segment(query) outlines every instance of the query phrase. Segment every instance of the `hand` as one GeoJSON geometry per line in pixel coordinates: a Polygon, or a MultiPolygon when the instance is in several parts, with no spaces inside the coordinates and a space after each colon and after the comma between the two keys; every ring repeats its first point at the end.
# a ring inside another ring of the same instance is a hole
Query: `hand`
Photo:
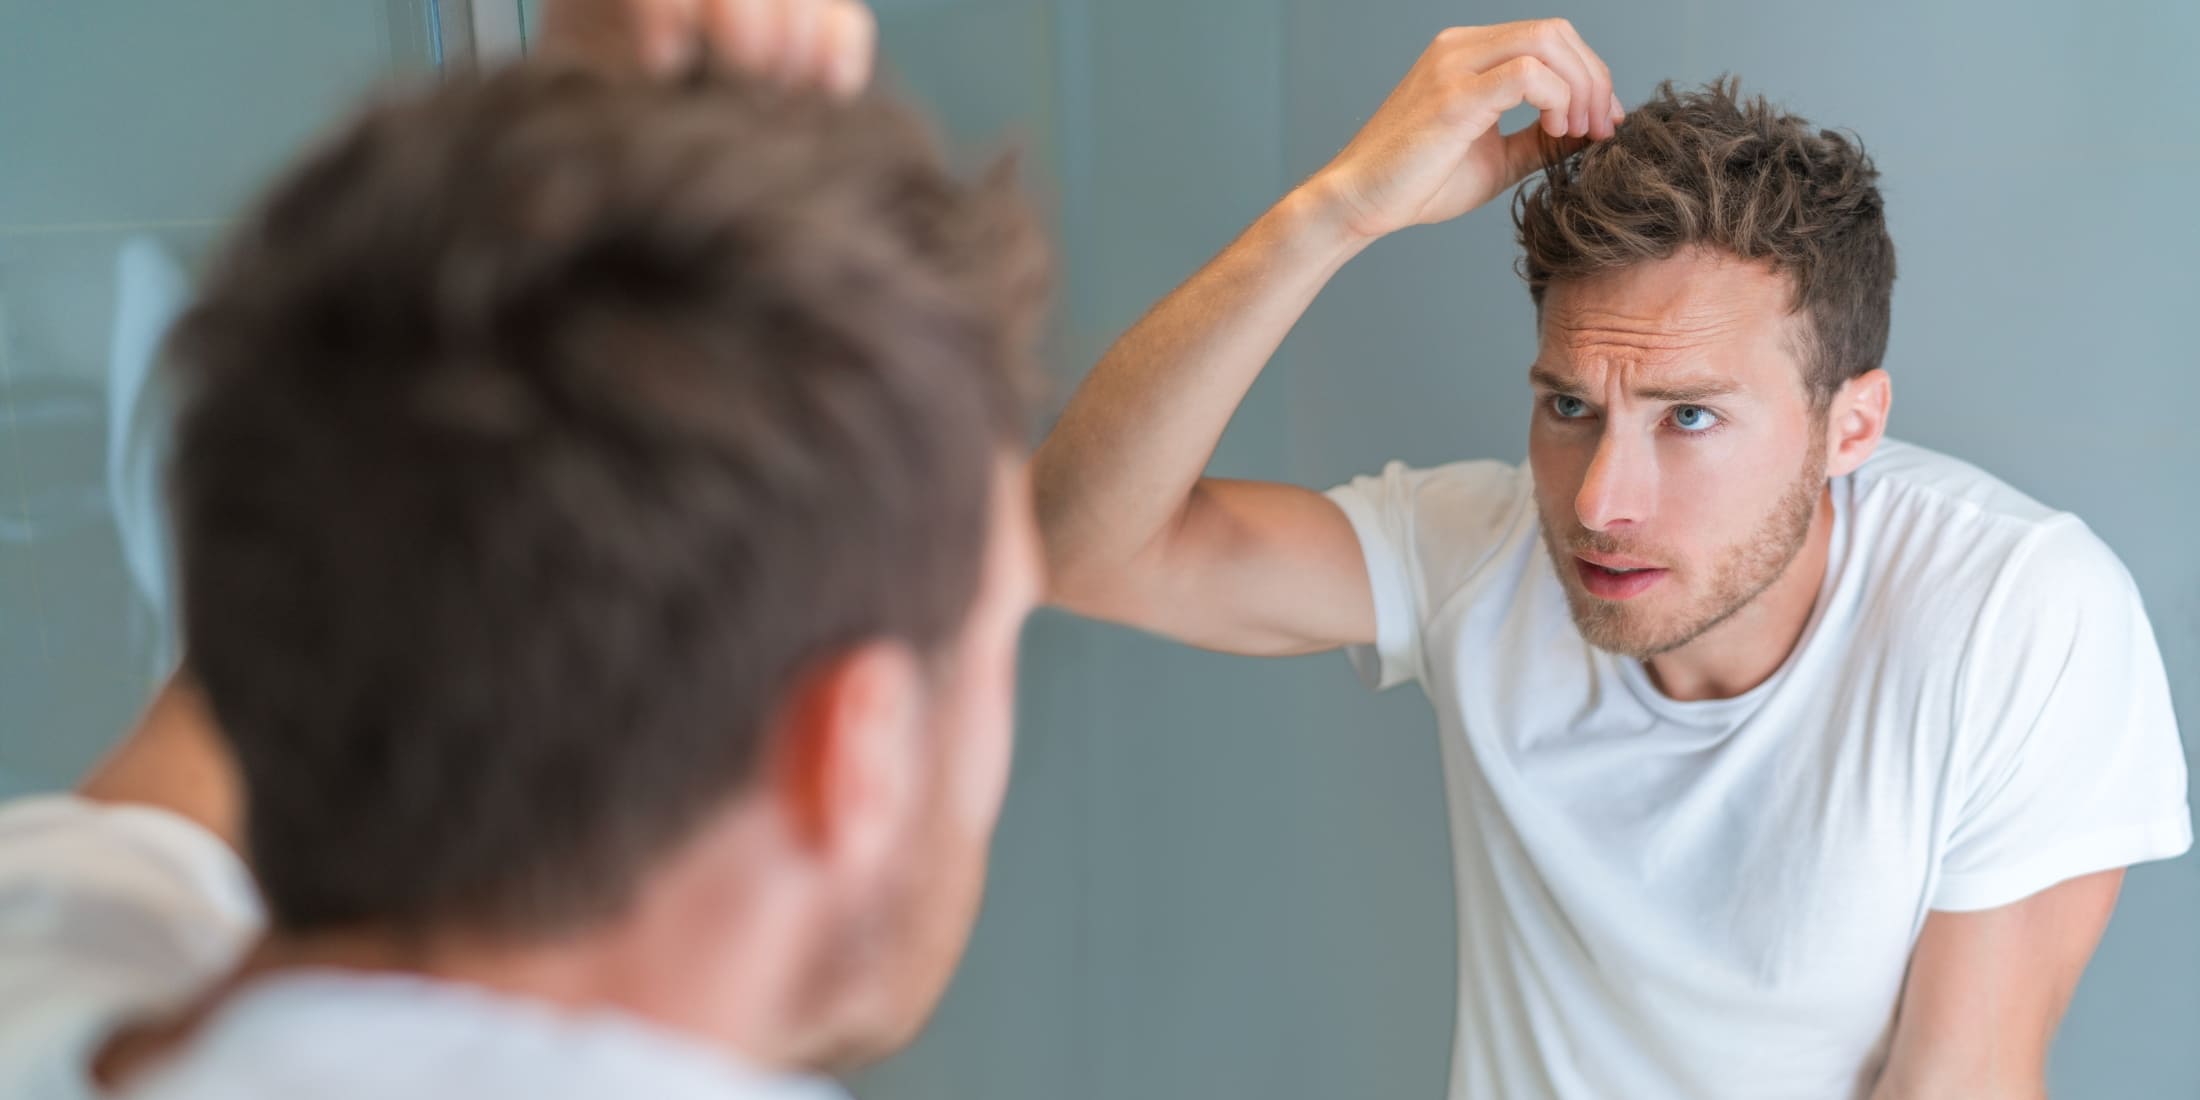
{"type": "Polygon", "coordinates": [[[1542,143],[1549,139],[1562,154],[1611,135],[1623,114],[1608,69],[1565,19],[1554,19],[1483,27],[1457,27],[1441,32],[1383,104],[1341,153],[1309,182],[1353,232],[1371,239],[1410,225],[1454,219],[1499,194],[1542,165],[1542,143]],[[1508,136],[1496,130],[1502,112],[1524,101],[1540,110],[1539,122],[1508,136]]]}
{"type": "Polygon", "coordinates": [[[659,74],[675,71],[695,61],[700,51],[744,70],[766,74],[794,86],[818,86],[843,97],[859,93],[869,80],[874,60],[876,25],[872,12],[859,0],[551,0],[544,15],[542,52],[620,68],[638,67],[659,74]]]}

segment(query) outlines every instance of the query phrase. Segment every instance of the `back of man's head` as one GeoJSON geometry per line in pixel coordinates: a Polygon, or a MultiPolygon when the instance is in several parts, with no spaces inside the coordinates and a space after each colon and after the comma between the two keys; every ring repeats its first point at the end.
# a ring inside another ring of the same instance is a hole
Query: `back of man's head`
{"type": "Polygon", "coordinates": [[[977,186],[957,181],[914,116],[876,97],[842,105],[708,75],[652,84],[526,66],[375,108],[287,177],[238,230],[169,348],[189,387],[172,470],[190,663],[239,761],[247,790],[247,847],[278,934],[354,929],[524,937],[567,933],[621,912],[648,871],[754,780],[789,686],[819,659],[876,640],[945,663],[980,588],[1002,457],[1025,446],[1024,379],[1044,264],[1032,221],[1002,171],[977,186]]]}

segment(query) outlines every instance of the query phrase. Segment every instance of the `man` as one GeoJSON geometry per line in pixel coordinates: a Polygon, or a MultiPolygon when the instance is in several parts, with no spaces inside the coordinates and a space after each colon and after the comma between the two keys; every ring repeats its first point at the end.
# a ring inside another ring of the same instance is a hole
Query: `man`
{"type": "Polygon", "coordinates": [[[2026,1097],[2040,1095],[2049,1038],[2109,916],[2124,865],[2180,854],[2191,843],[2184,770],[2161,662],[2136,590],[2115,556],[2080,523],[1957,461],[1881,438],[1891,401],[1884,351],[1895,262],[1872,166],[1857,146],[1723,86],[1658,96],[1620,120],[1604,67],[1568,24],[1557,21],[1444,31],[1350,145],[1127,333],[1086,381],[1037,457],[1036,476],[1054,600],[1078,611],[1238,654],[1294,654],[1346,647],[1373,685],[1420,682],[1439,716],[1458,882],[1461,974],[1452,1096],[1466,1098],[2026,1097]],[[1326,493],[1200,476],[1235,406],[1312,297],[1351,256],[1385,233],[1464,214],[1549,160],[1557,161],[1515,210],[1539,327],[1528,463],[1389,469],[1326,493]],[[1499,114],[1524,101],[1540,112],[1540,128],[1501,136],[1499,114]]]}
{"type": "Polygon", "coordinates": [[[988,842],[1007,778],[1017,631],[1040,586],[1023,463],[1023,397],[1043,259],[1028,212],[1005,181],[960,182],[911,113],[877,97],[841,103],[702,73],[660,83],[526,65],[376,108],[295,170],[239,228],[169,349],[188,390],[172,471],[190,676],[164,694],[131,742],[77,794],[0,807],[0,1095],[30,1097],[818,1097],[838,1092],[819,1077],[906,1043],[942,992],[977,913],[988,842]]]}

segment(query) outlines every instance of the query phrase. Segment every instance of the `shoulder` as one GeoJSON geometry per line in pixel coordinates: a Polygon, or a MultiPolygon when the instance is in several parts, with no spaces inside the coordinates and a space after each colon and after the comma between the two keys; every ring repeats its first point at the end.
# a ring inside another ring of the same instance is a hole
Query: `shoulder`
{"type": "Polygon", "coordinates": [[[1971,463],[1909,443],[1888,439],[1853,476],[1860,494],[1882,493],[1916,508],[1934,510],[1953,516],[1972,516],[1982,520],[2004,522],[2019,528],[2047,523],[2067,514],[2046,506],[1971,463]]]}
{"type": "Polygon", "coordinates": [[[261,928],[258,900],[243,862],[219,838],[179,816],[151,808],[110,805],[67,796],[42,796],[0,804],[0,1094],[15,1095],[10,1084],[28,1073],[43,1081],[72,1071],[54,1060],[79,1058],[82,1048],[64,1039],[87,1040],[123,1018],[163,1008],[229,969],[261,928]]]}
{"type": "Polygon", "coordinates": [[[1532,501],[1533,489],[1526,467],[1495,461],[1465,461],[1430,467],[1414,467],[1394,460],[1376,474],[1356,477],[1328,493],[1350,512],[1361,510],[1379,514],[1396,533],[1410,533],[1426,545],[1432,538],[1440,545],[1447,538],[1500,532],[1512,524],[1520,509],[1532,501]]]}
{"type": "Polygon", "coordinates": [[[2118,556],[2075,514],[2046,506],[1974,465],[1912,445],[1890,441],[1852,477],[1853,552],[1871,585],[1865,602],[1878,607],[1891,642],[1913,641],[1947,657],[2054,625],[2101,601],[2136,601],[2135,588],[2118,556]]]}
{"type": "Polygon", "coordinates": [[[1421,469],[1393,461],[1378,474],[1357,478],[1328,492],[1352,522],[1372,570],[1397,568],[1427,611],[1475,575],[1481,566],[1517,540],[1534,514],[1532,478],[1526,467],[1491,461],[1467,461],[1421,469]]]}

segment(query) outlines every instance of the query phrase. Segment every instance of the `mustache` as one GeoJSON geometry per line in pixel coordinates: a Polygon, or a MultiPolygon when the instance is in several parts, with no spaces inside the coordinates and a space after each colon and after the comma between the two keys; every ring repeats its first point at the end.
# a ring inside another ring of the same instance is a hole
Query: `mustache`
{"type": "Polygon", "coordinates": [[[1589,553],[1632,558],[1647,561],[1667,561],[1666,556],[1651,547],[1641,546],[1605,533],[1583,530],[1578,530],[1566,536],[1564,543],[1570,553],[1589,553]]]}

